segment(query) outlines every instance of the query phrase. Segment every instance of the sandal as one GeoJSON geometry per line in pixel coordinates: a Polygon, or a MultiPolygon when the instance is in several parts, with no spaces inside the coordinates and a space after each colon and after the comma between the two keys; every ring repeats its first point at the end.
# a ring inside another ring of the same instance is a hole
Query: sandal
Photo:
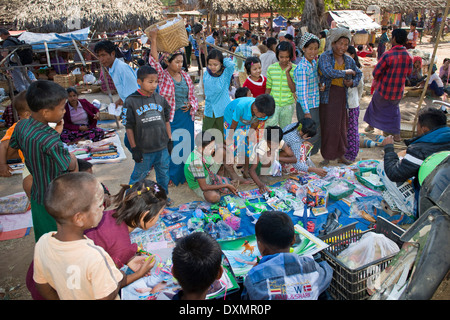
{"type": "Polygon", "coordinates": [[[370,126],[367,126],[364,130],[365,132],[370,133],[374,132],[374,127],[370,126]]]}

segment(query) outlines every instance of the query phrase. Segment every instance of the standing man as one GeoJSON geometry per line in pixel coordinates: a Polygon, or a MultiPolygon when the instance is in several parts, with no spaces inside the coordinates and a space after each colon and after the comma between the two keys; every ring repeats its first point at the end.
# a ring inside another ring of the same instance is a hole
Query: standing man
{"type": "Polygon", "coordinates": [[[392,48],[383,55],[379,60],[373,72],[373,76],[377,86],[371,101],[365,114],[364,121],[369,124],[365,129],[366,132],[371,132],[376,128],[393,135],[395,142],[401,142],[400,129],[401,116],[399,106],[404,90],[406,77],[412,73],[413,59],[407,51],[405,47],[407,39],[407,32],[402,29],[395,29],[392,33],[392,48]]]}
{"type": "Polygon", "coordinates": [[[295,39],[295,30],[293,26],[292,27],[292,22],[289,20],[287,20],[287,26],[286,33],[292,35],[292,38],[295,39]]]}
{"type": "MultiPolygon", "coordinates": [[[[18,92],[27,90],[31,83],[31,81],[27,74],[28,71],[26,67],[19,67],[20,58],[17,52],[13,54],[8,58],[9,67],[14,67],[10,70],[14,85],[14,86],[18,92]]],[[[20,41],[16,38],[10,35],[9,31],[5,29],[1,28],[0,31],[0,37],[3,42],[2,47],[7,50],[7,54],[14,50],[14,47],[21,45],[20,41]]]]}
{"type": "MultiPolygon", "coordinates": [[[[115,52],[116,47],[112,41],[104,40],[97,43],[94,48],[94,51],[103,67],[107,68],[117,90],[119,98],[115,103],[117,107],[124,104],[124,102],[129,95],[135,92],[139,89],[137,82],[137,77],[135,71],[126,63],[116,58],[115,52]]],[[[122,124],[126,126],[126,108],[122,108],[122,124]]],[[[128,139],[125,132],[124,141],[125,146],[131,151],[128,139]]]]}

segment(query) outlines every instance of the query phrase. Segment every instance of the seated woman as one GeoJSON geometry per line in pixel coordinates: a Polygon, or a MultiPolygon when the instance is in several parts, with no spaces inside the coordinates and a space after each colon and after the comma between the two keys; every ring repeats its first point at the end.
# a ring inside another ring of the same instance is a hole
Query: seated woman
{"type": "Polygon", "coordinates": [[[414,56],[413,59],[413,68],[411,74],[406,79],[406,86],[413,86],[411,87],[423,85],[423,83],[427,76],[423,76],[422,71],[422,58],[419,56],[414,56]]]}
{"type": "Polygon", "coordinates": [[[78,93],[75,88],[67,88],[68,96],[68,100],[65,106],[66,111],[64,115],[64,128],[61,134],[61,140],[68,144],[76,142],[83,139],[88,139],[94,142],[97,141],[102,140],[105,134],[103,129],[97,127],[97,122],[99,115],[98,109],[87,100],[78,98],[78,93]]]}

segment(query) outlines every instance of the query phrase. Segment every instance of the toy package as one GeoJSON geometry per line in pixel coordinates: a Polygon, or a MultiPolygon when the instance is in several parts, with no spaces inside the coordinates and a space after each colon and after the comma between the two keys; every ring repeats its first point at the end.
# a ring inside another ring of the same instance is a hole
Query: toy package
{"type": "Polygon", "coordinates": [[[308,185],[307,190],[306,200],[306,204],[311,207],[318,207],[327,206],[328,196],[328,192],[319,187],[317,187],[313,185],[308,185]]]}

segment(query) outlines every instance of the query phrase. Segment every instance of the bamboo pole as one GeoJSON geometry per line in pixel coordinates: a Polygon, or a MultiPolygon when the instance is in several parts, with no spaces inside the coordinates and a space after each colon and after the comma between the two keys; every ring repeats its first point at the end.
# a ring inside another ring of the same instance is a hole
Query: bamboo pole
{"type": "Polygon", "coordinates": [[[432,68],[432,67],[434,63],[437,50],[440,40],[443,29],[445,25],[445,20],[448,15],[450,4],[450,0],[447,0],[446,9],[445,7],[445,12],[441,21],[441,23],[438,34],[433,51],[427,76],[423,90],[421,96],[417,110],[415,116],[412,130],[412,134],[414,137],[416,128],[419,113],[424,99],[428,88],[428,82],[431,76],[432,68]]]}

